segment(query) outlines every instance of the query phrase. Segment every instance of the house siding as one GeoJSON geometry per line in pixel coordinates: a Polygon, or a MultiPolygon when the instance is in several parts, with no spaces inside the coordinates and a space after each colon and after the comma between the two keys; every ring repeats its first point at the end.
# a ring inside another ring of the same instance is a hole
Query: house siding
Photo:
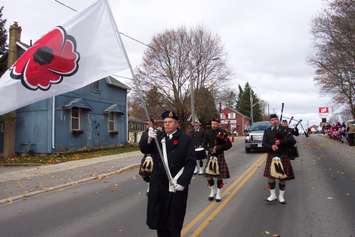
{"type": "Polygon", "coordinates": [[[75,91],[55,97],[55,149],[52,149],[52,99],[47,99],[25,107],[17,111],[16,130],[16,153],[25,153],[31,150],[35,153],[43,153],[62,152],[88,149],[109,147],[127,143],[127,132],[126,128],[127,118],[126,104],[127,94],[127,90],[112,86],[107,84],[104,79],[99,81],[99,92],[90,85],[75,91]],[[81,110],[81,127],[82,133],[73,133],[71,130],[71,110],[64,109],[64,106],[75,98],[82,98],[93,110],[81,110]],[[118,134],[110,134],[108,130],[108,114],[103,111],[112,104],[117,104],[119,109],[125,114],[115,116],[118,134]]]}

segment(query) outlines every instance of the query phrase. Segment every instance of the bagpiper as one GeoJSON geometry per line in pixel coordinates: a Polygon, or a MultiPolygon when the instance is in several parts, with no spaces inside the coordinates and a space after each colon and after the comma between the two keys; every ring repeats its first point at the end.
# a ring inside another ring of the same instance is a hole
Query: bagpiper
{"type": "MultiPolygon", "coordinates": [[[[282,126],[285,130],[287,134],[287,136],[299,136],[299,131],[296,125],[294,128],[290,128],[289,126],[289,122],[286,120],[282,120],[281,126],[282,124],[282,126]]],[[[299,157],[298,148],[294,145],[289,145],[287,155],[290,160],[294,160],[295,158],[299,157]]]]}
{"type": "Polygon", "coordinates": [[[152,174],[150,180],[150,189],[148,194],[147,217],[147,224],[150,229],[157,230],[158,237],[180,237],[185,215],[189,185],[192,178],[196,162],[194,155],[192,142],[191,138],[183,133],[178,127],[178,117],[173,111],[166,111],[161,115],[164,122],[164,131],[159,134],[152,128],[149,128],[147,136],[142,137],[139,145],[142,152],[146,154],[151,154],[154,164],[152,174]],[[162,150],[162,158],[154,140],[155,138],[162,150]]]}
{"type": "Polygon", "coordinates": [[[281,204],[286,204],[285,196],[286,184],[286,180],[291,180],[295,178],[291,162],[288,156],[288,151],[289,147],[295,145],[296,142],[293,136],[289,136],[286,130],[281,126],[277,114],[271,114],[270,117],[271,126],[265,130],[263,137],[263,146],[268,151],[266,164],[264,172],[264,176],[268,178],[268,185],[270,192],[270,196],[265,200],[268,202],[272,202],[278,199],[281,204]],[[276,196],[276,180],[279,180],[279,197],[276,196]]]}
{"type": "Polygon", "coordinates": [[[206,166],[205,173],[210,191],[208,198],[209,201],[214,201],[219,202],[222,200],[221,191],[224,185],[223,179],[227,179],[231,177],[230,176],[229,170],[224,156],[224,152],[232,147],[232,143],[229,139],[228,134],[225,130],[221,128],[220,119],[216,117],[211,122],[211,130],[206,131],[206,144],[208,152],[208,161],[206,166]]]}
{"type": "Polygon", "coordinates": [[[195,169],[194,174],[198,174],[200,175],[204,174],[203,161],[203,160],[207,158],[206,151],[206,144],[205,133],[203,128],[201,128],[201,124],[197,121],[196,121],[192,123],[192,128],[189,133],[189,135],[192,139],[193,146],[196,159],[196,165],[195,169]]]}
{"type": "Polygon", "coordinates": [[[290,133],[294,136],[299,136],[299,131],[297,127],[297,126],[293,128],[290,128],[289,126],[289,122],[286,120],[282,120],[281,125],[290,133]]]}

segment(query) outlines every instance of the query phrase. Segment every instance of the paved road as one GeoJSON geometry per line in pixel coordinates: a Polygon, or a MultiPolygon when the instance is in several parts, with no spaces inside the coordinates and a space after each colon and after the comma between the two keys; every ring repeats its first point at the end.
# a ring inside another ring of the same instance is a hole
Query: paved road
{"type": "MultiPolygon", "coordinates": [[[[263,164],[257,167],[257,161],[263,157],[263,153],[245,154],[241,140],[227,153],[227,161],[231,167],[232,179],[228,180],[223,202],[218,205],[207,201],[208,192],[204,178],[200,176],[194,178],[190,189],[189,204],[185,223],[184,236],[204,236],[208,237],[227,236],[238,236],[249,237],[270,236],[277,233],[284,237],[301,237],[305,236],[320,237],[335,236],[344,237],[355,236],[355,149],[345,145],[339,144],[319,136],[314,136],[308,139],[303,138],[299,139],[301,158],[293,162],[297,178],[290,183],[287,193],[288,204],[284,206],[278,205],[267,205],[263,200],[267,194],[265,180],[262,176],[263,164]]],[[[146,186],[136,174],[137,170],[131,170],[119,175],[111,176],[102,180],[94,181],[68,189],[43,194],[9,204],[0,206],[0,236],[34,236],[38,237],[47,236],[73,236],[77,237],[106,236],[152,237],[156,234],[145,226],[146,186]]]]}

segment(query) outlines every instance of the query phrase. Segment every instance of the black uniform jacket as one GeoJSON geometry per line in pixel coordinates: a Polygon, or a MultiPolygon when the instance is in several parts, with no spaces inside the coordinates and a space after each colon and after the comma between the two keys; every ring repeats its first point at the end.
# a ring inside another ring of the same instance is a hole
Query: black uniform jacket
{"type": "Polygon", "coordinates": [[[173,135],[172,139],[169,139],[165,133],[160,133],[157,137],[161,147],[161,139],[165,136],[168,161],[170,170],[173,177],[184,167],[184,170],[177,183],[185,187],[184,191],[178,191],[174,193],[169,192],[169,182],[156,146],[154,141],[148,144],[148,138],[147,134],[141,138],[139,146],[142,152],[151,154],[154,162],[153,170],[150,182],[150,187],[148,195],[147,220],[147,225],[152,229],[164,229],[176,231],[180,231],[183,227],[183,223],[186,210],[186,206],[188,193],[188,187],[192,178],[196,162],[193,149],[191,138],[179,130],[177,130],[173,135]]]}
{"type": "Polygon", "coordinates": [[[289,149],[290,146],[294,146],[296,144],[296,140],[294,139],[293,135],[288,133],[288,130],[280,126],[276,127],[270,127],[265,130],[263,137],[263,141],[262,143],[264,148],[266,148],[269,154],[273,156],[277,156],[282,157],[287,156],[289,149]],[[275,151],[272,150],[272,145],[274,145],[276,140],[280,140],[280,142],[279,149],[275,151]]]}
{"type": "Polygon", "coordinates": [[[206,144],[205,133],[203,129],[199,129],[199,131],[192,129],[189,133],[189,135],[192,139],[192,141],[194,148],[201,147],[202,147],[206,148],[206,144]]]}

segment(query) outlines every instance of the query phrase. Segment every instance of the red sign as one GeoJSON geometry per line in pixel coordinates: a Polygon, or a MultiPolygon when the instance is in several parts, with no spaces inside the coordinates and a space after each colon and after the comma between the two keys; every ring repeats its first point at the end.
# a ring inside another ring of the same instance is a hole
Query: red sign
{"type": "Polygon", "coordinates": [[[329,113],[329,108],[327,107],[319,107],[319,113],[321,114],[325,114],[329,113]]]}

